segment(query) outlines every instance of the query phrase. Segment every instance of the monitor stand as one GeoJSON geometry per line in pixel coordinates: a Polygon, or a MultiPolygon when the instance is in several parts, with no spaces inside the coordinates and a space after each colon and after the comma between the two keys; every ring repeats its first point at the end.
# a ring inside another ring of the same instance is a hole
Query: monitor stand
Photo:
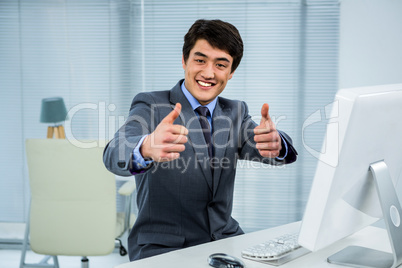
{"type": "Polygon", "coordinates": [[[402,215],[401,205],[400,204],[391,178],[387,166],[383,160],[370,165],[370,172],[375,182],[383,214],[384,221],[386,226],[392,250],[392,253],[389,253],[367,248],[356,246],[350,246],[327,258],[328,263],[360,268],[392,268],[397,267],[402,264],[402,228],[400,215],[402,215]]]}

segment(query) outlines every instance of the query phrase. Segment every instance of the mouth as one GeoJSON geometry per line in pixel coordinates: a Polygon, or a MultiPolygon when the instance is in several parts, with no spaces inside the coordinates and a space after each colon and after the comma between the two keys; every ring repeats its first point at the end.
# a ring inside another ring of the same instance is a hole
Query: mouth
{"type": "Polygon", "coordinates": [[[206,82],[198,80],[197,81],[197,82],[200,86],[205,87],[211,87],[215,85],[214,83],[206,82]]]}

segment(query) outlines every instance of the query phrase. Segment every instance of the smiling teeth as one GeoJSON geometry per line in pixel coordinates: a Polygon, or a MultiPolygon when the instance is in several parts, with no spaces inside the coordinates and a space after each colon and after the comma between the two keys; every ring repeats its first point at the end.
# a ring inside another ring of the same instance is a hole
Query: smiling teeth
{"type": "Polygon", "coordinates": [[[211,83],[207,83],[200,81],[197,82],[202,86],[208,87],[213,85],[211,83]]]}

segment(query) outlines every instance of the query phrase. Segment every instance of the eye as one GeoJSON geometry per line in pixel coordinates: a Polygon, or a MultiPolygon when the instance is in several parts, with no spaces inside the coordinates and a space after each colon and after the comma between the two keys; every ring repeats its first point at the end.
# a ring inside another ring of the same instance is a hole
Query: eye
{"type": "Polygon", "coordinates": [[[226,68],[226,65],[222,64],[219,64],[218,62],[217,67],[220,68],[226,68]]]}
{"type": "Polygon", "coordinates": [[[201,59],[196,59],[194,60],[198,63],[204,63],[205,61],[201,59]]]}

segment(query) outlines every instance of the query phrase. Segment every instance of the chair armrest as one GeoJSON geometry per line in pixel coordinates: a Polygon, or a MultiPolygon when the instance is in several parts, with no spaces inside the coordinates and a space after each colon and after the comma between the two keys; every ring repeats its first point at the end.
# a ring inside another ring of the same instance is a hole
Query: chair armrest
{"type": "Polygon", "coordinates": [[[128,196],[132,194],[136,188],[136,184],[135,181],[131,180],[129,180],[120,187],[118,191],[119,194],[124,196],[128,196]]]}

